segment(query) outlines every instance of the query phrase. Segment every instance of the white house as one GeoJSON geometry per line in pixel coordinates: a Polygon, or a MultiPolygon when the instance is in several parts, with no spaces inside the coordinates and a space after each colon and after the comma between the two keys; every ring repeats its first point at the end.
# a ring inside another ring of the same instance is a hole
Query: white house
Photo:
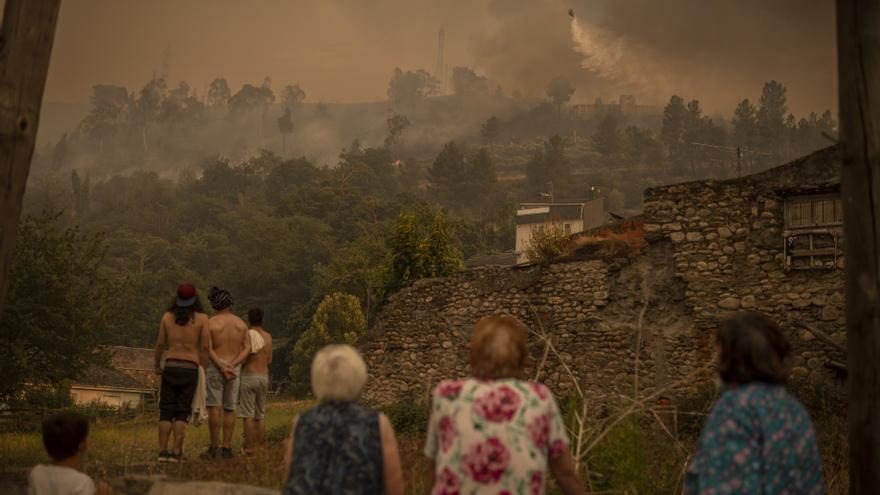
{"type": "Polygon", "coordinates": [[[526,262],[524,254],[532,237],[532,231],[551,225],[560,225],[566,234],[576,234],[603,225],[605,221],[605,216],[604,198],[599,197],[595,199],[573,202],[533,203],[522,203],[516,213],[516,244],[515,249],[519,256],[519,262],[526,262]]]}
{"type": "Polygon", "coordinates": [[[140,405],[144,398],[153,394],[154,390],[146,386],[125,373],[115,369],[94,365],[90,365],[85,371],[80,378],[72,383],[70,389],[71,397],[76,405],[85,405],[97,401],[112,407],[121,407],[125,406],[136,407],[140,405]]]}

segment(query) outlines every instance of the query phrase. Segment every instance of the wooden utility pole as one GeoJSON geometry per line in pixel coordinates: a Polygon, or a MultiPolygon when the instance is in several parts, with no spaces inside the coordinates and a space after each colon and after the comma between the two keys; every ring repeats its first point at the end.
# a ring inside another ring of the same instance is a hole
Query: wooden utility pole
{"type": "Polygon", "coordinates": [[[21,214],[23,197],[35,144],[39,116],[60,4],[60,0],[6,0],[0,30],[0,316],[5,300],[19,218],[21,214]]]}
{"type": "Polygon", "coordinates": [[[846,280],[846,311],[848,352],[848,418],[850,481],[850,494],[876,493],[880,486],[880,3],[875,0],[837,0],[837,15],[840,124],[842,156],[842,194],[844,213],[846,280]]]}

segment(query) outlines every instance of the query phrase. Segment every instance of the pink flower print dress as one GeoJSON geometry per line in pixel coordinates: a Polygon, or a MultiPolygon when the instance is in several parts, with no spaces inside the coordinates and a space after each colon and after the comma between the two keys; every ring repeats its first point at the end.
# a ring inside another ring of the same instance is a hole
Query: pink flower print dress
{"type": "Polygon", "coordinates": [[[549,459],[561,455],[568,447],[569,443],[564,424],[557,405],[548,388],[541,384],[512,379],[492,380],[479,380],[471,378],[457,381],[442,381],[434,391],[432,408],[424,454],[435,460],[435,483],[431,493],[437,495],[480,494],[496,494],[501,493],[539,495],[545,492],[545,473],[549,459]]]}

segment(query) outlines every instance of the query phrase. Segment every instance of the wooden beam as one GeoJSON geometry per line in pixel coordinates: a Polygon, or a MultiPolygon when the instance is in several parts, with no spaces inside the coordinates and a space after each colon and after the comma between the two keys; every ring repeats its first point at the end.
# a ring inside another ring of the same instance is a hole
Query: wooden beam
{"type": "Polygon", "coordinates": [[[34,149],[41,105],[60,4],[60,0],[6,0],[0,30],[0,315],[5,301],[14,250],[14,246],[24,193],[34,149]]]}
{"type": "Polygon", "coordinates": [[[880,485],[880,242],[880,3],[875,0],[837,0],[838,66],[841,143],[843,169],[841,178],[844,219],[846,278],[846,311],[848,350],[848,429],[850,456],[850,494],[875,493],[880,485]]]}

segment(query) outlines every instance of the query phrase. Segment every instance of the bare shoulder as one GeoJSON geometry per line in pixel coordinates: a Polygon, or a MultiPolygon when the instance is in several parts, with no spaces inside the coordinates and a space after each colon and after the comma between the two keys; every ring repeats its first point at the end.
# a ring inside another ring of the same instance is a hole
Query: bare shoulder
{"type": "Polygon", "coordinates": [[[236,315],[233,315],[235,319],[235,324],[238,329],[242,331],[246,331],[248,330],[248,326],[244,321],[243,319],[236,315]]]}
{"type": "Polygon", "coordinates": [[[202,313],[196,313],[195,316],[195,321],[200,325],[205,326],[210,322],[209,318],[206,314],[202,313]]]}

